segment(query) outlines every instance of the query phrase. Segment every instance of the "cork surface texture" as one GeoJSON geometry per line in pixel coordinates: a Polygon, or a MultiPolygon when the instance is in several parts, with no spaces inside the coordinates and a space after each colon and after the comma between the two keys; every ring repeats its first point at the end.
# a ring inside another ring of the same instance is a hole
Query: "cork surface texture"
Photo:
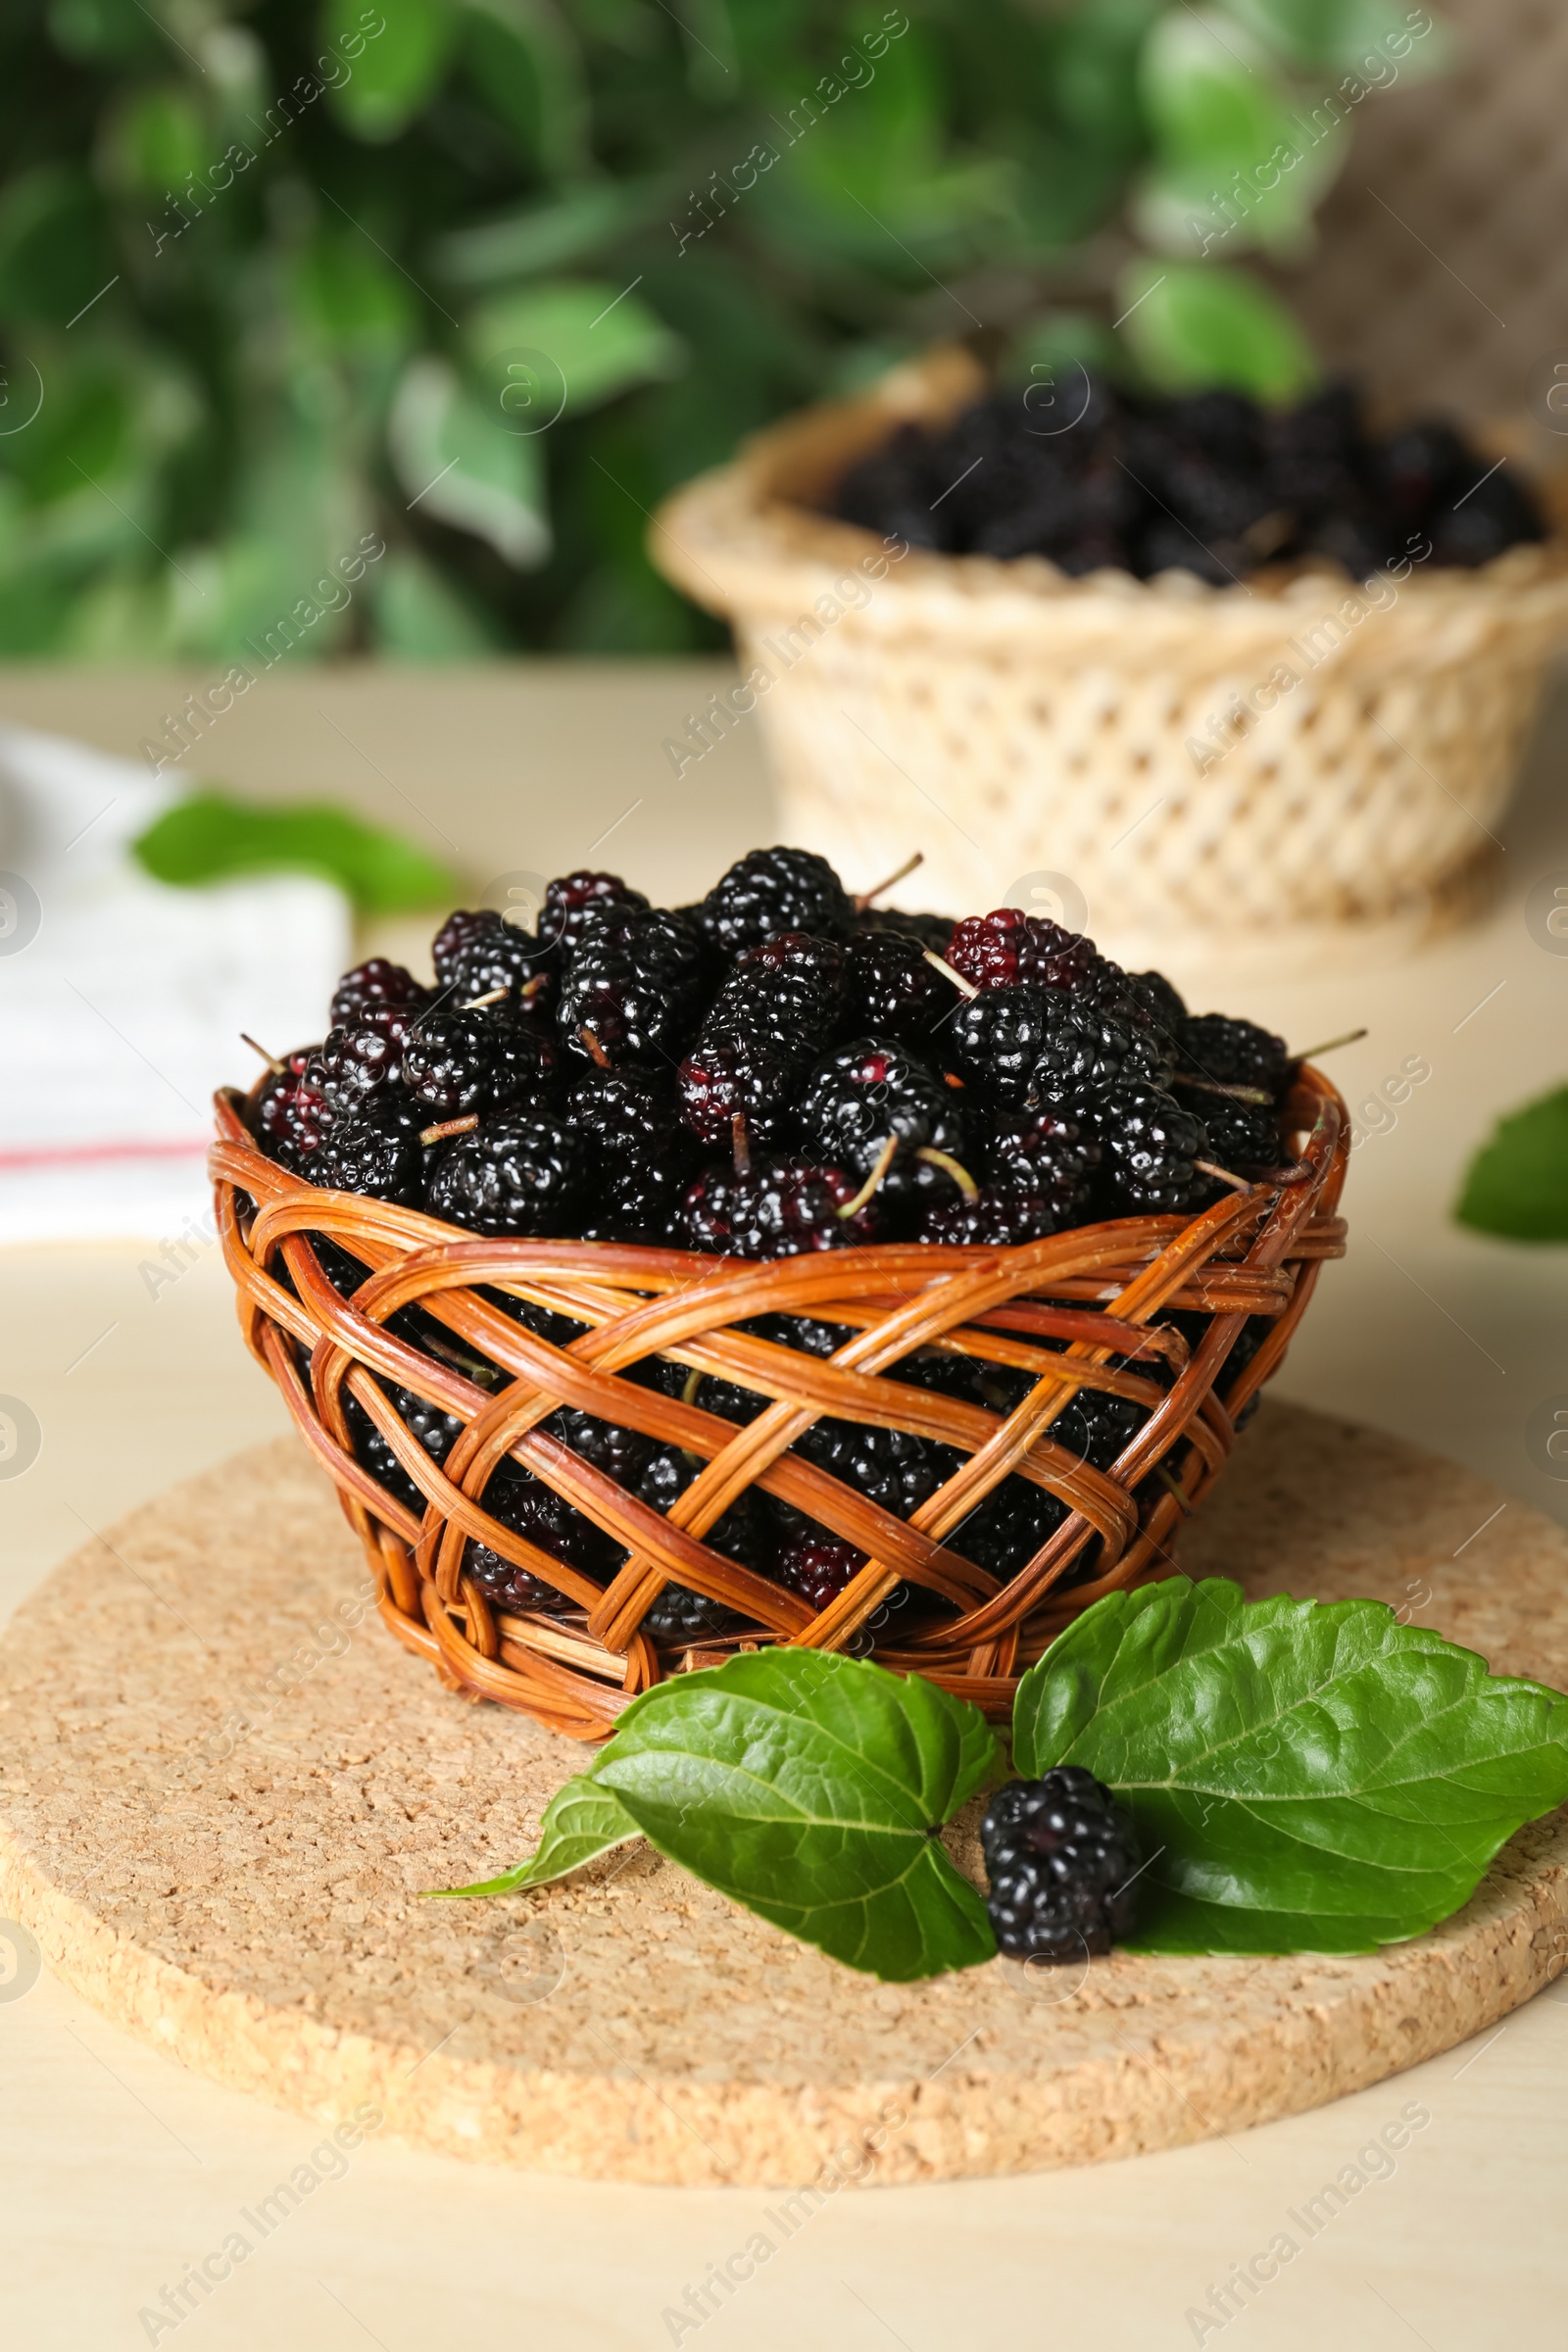
{"type": "MultiPolygon", "coordinates": [[[[1125,2156],[1244,2128],[1368,2085],[1483,2030],[1551,1979],[1568,1949],[1568,1815],[1521,1832],[1464,1911],[1436,1934],[1370,1958],[1162,1961],[1117,1955],[1042,1979],[1004,1961],[918,1986],[885,1986],[835,1966],[635,1845],[557,1886],[493,1902],[424,1903],[419,1892],[488,1876],[531,1851],[544,1803],[588,1752],[494,1706],[460,1699],[394,1642],[368,1604],[364,1562],[322,1475],[285,1439],[173,1490],[64,1563],[22,1608],[0,1645],[0,1908],[29,1925],[55,1970],[107,2014],[197,2071],[323,2121],[370,2098],[410,2141],[479,2160],[603,2179],[696,2185],[810,2183],[828,2166],[892,2182],[998,2175],[1125,2156]]],[[[1266,1405],[1181,1548],[1189,1572],[1235,1574],[1252,1594],[1375,1595],[1485,1654],[1495,1668],[1568,1684],[1568,1535],[1470,1473],[1376,1433],[1284,1405],[1266,1405]]],[[[955,1850],[975,1866],[973,1829],[958,1826],[955,1850]]]]}

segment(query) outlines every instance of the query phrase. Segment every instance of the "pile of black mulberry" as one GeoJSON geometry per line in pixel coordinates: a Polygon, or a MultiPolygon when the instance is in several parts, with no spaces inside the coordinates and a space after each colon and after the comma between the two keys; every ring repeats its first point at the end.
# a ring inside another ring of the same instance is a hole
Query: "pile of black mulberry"
{"type": "Polygon", "coordinates": [[[782,847],[749,854],[696,906],[658,909],[615,875],[577,871],[549,884],[536,934],[486,910],[454,912],[434,939],[435,987],[379,958],[355,968],[338,985],[325,1043],[296,1052],[260,1086],[253,1112],[263,1151],[313,1184],[402,1202],[486,1235],[568,1235],[761,1258],[874,1241],[1018,1244],[1102,1216],[1195,1211],[1218,1197],[1228,1176],[1255,1181],[1281,1164],[1276,1112],[1293,1070],[1282,1041],[1246,1021],[1191,1013],[1160,973],[1130,974],[1050,919],[1008,908],[961,921],[857,906],[824,858],[782,847]]]}
{"type": "MultiPolygon", "coordinates": [[[[781,847],[743,857],[696,906],[659,909],[615,875],[578,870],[550,883],[534,934],[487,910],[454,912],[434,939],[435,986],[381,958],[357,966],[338,985],[325,1041],[277,1062],[250,1099],[251,1126],[264,1152],[311,1184],[407,1204],[482,1235],[575,1237],[760,1258],[884,1241],[972,1245],[1021,1243],[1104,1216],[1195,1212],[1238,1181],[1292,1180],[1279,1113],[1295,1068],[1281,1040],[1243,1019],[1192,1014],[1161,974],[1128,974],[1082,937],[1013,908],[958,922],[853,901],[820,856],[781,847]]],[[[726,1512],[707,1541],[821,1608],[846,1585],[863,1555],[797,1511],[755,1490],[726,1512]]],[[[956,1449],[898,1431],[821,1420],[799,1441],[802,1455],[906,1519],[961,1464],[956,1449]]],[[[510,1460],[495,1471],[484,1500],[492,1514],[581,1573],[607,1583],[625,1555],[591,1521],[510,1460]]],[[[655,1508],[667,1510],[700,1467],[696,1456],[564,1407],[546,1429],[655,1508]]],[[[1002,1578],[1017,1571],[1062,1521],[1065,1507],[1038,1484],[1009,1476],[946,1542],[1002,1578]]],[[[1085,1388],[1052,1426],[1052,1439],[1108,1470],[1148,1417],[1146,1404],[1085,1388]]],[[[891,1376],[1006,1413],[1029,1389],[1028,1375],[921,1350],[891,1376]]],[[[764,1409],[764,1396],[653,1357],[627,1375],[738,1423],[764,1409]]],[[[564,1610],[553,1588],[470,1541],[466,1568],[504,1608],[564,1610]]],[[[670,1586],[644,1623],[654,1638],[682,1642],[738,1624],[710,1599],[670,1586]]],[[[489,1387],[505,1378],[420,1308],[405,1309],[393,1329],[489,1387]]],[[[348,1412],[359,1457],[412,1510],[424,1498],[360,1404],[348,1412]]],[[[443,1462],[463,1425],[406,1389],[387,1393],[433,1461],[443,1462]]],[[[829,1355],[850,1336],[834,1325],[773,1315],[756,1327],[775,1343],[829,1355]]],[[[901,1586],[864,1642],[885,1641],[942,1602],[901,1586]]],[[[495,1290],[492,1301],[559,1345],[582,1327],[495,1290]]],[[[351,1293],[368,1269],[324,1238],[317,1252],[330,1279],[351,1293]]],[[[1240,1369],[1267,1325],[1240,1333],[1231,1368],[1240,1369]]],[[[1133,1369],[1157,1384],[1166,1369],[1147,1356],[1133,1369]]]]}
{"type": "Polygon", "coordinates": [[[1030,409],[1022,392],[995,394],[938,432],[909,423],[845,474],[832,507],[838,517],[930,550],[996,558],[1046,557],[1073,577],[1111,566],[1145,578],[1179,567],[1220,587],[1269,564],[1326,558],[1361,579],[1393,561],[1476,567],[1517,543],[1545,537],[1542,514],[1508,467],[1497,469],[1442,419],[1417,420],[1383,438],[1369,432],[1354,388],[1338,384],[1290,409],[1264,409],[1234,391],[1215,390],[1174,399],[1141,398],[1065,368],[1050,409],[1030,409]]]}

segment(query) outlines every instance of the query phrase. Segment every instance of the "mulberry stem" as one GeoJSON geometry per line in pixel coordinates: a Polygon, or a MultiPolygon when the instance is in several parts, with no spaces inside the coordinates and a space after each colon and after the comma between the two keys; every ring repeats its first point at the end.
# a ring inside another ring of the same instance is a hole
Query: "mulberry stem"
{"type": "Polygon", "coordinates": [[[252,1037],[248,1033],[240,1032],[241,1039],[267,1063],[274,1077],[284,1074],[285,1064],[270,1054],[252,1037]]]}
{"type": "Polygon", "coordinates": [[[1195,1507],[1185,1489],[1177,1478],[1162,1461],[1154,1465],[1155,1473],[1177,1500],[1182,1513],[1189,1517],[1193,1516],[1195,1507]]]}
{"type": "Polygon", "coordinates": [[[863,912],[873,902],[923,863],[923,853],[916,851],[894,871],[870,890],[856,897],[853,903],[857,913],[863,912]]]}
{"type": "Polygon", "coordinates": [[[897,1150],[898,1138],[891,1134],[885,1139],[872,1168],[861,1187],[850,1200],[839,1207],[836,1213],[840,1220],[846,1220],[854,1216],[866,1206],[884,1180],[897,1150]]]}
{"type": "Polygon", "coordinates": [[[1241,1193],[1251,1193],[1255,1188],[1253,1183],[1204,1159],[1195,1158],[1192,1164],[1203,1173],[1241,1193]]]}
{"type": "Polygon", "coordinates": [[[1172,1082],[1178,1087],[1206,1093],[1264,1107],[1272,1107],[1273,1097],[1261,1089],[1178,1072],[1172,1082]]]}
{"type": "Polygon", "coordinates": [[[1368,1029],[1364,1026],[1344,1034],[1319,1043],[1290,1057],[1298,1063],[1307,1061],[1320,1054],[1360,1040],[1369,1034],[1368,1029]]]}
{"type": "Polygon", "coordinates": [[[918,1159],[941,1169],[957,1185],[964,1199],[970,1202],[979,1197],[979,1186],[966,1169],[953,1156],[933,1147],[920,1147],[915,1155],[918,1159]]]}
{"type": "Polygon", "coordinates": [[[966,999],[973,999],[981,993],[978,987],[956,970],[951,963],[931,950],[927,948],[924,952],[925,959],[954,984],[966,999]]]}

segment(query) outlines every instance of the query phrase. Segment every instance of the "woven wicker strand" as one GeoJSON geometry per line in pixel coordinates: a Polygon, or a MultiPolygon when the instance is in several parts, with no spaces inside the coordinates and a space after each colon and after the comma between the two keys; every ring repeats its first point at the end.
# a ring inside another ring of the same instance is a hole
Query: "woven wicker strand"
{"type": "Polygon", "coordinates": [[[629,1698],[666,1676],[770,1642],[842,1649],[901,1581],[916,1585],[958,1610],[876,1654],[1004,1715],[1020,1673],[1070,1617],[1108,1591],[1171,1571],[1171,1534],[1224,1466],[1240,1410],[1280,1362],[1325,1257],[1341,1255],[1348,1117],[1333,1086],[1306,1068],[1286,1109],[1304,1171],[1299,1182],[1234,1192],[1196,1217],[1145,1216],[1082,1227],[1013,1249],[865,1247],[761,1263],[625,1245],[476,1238],[412,1209],[306,1185],[257,1151],[239,1095],[220,1094],[209,1168],[246,1344],[277,1385],[306,1443],[330,1475],[380,1585],[385,1622],[457,1691],[497,1700],[575,1739],[603,1739],[629,1698]],[[823,1612],[712,1549],[703,1537],[754,1484],[867,1554],[863,1566],[823,1612]],[[963,1465],[906,1522],[791,1449],[819,1416],[902,1430],[959,1449],[963,1465]],[[546,1482],[626,1552],[606,1589],[504,1526],[484,1508],[489,1478],[508,1457],[546,1482]],[[690,1451],[705,1465],[665,1517],[630,1494],[542,1426],[563,1403],[690,1451]],[[1026,1477],[1062,1500],[1068,1517],[1005,1585],[961,1553],[961,1523],[1004,1476],[1026,1477]],[[1030,1372],[1034,1386],[1008,1417],[882,1376],[917,1348],[1030,1372]],[[1083,1386],[1147,1405],[1150,1417],[1108,1472],[1054,1442],[1051,1424],[1083,1386]],[[686,1649],[659,1648],[641,1622],[671,1580],[739,1614],[746,1629],[686,1649]],[[651,1356],[747,1388],[770,1401],[745,1426],[622,1377],[651,1356]],[[555,1589],[568,1605],[560,1613],[503,1611],[463,1570],[470,1537],[555,1589]],[[345,1398],[361,1405],[426,1501],[418,1517],[354,1457],[345,1398]],[[413,1304],[447,1329],[458,1356],[481,1354],[507,1375],[494,1393],[388,1327],[413,1304]],[[383,1383],[404,1387],[466,1424],[441,1468],[403,1422],[383,1383]],[[739,1328],[779,1313],[849,1327],[853,1338],[824,1361],[739,1328]],[[478,1294],[482,1285],[588,1326],[564,1348],[538,1337],[478,1294]],[[1213,1385],[1246,1317],[1271,1318],[1265,1342],[1221,1396],[1213,1385]],[[371,1270],[350,1299],[323,1273],[312,1236],[327,1237],[371,1270]],[[1197,1348],[1158,1315],[1174,1307],[1211,1318],[1197,1348]],[[1133,1493],[1158,1467],[1157,1499],[1133,1493]]]}

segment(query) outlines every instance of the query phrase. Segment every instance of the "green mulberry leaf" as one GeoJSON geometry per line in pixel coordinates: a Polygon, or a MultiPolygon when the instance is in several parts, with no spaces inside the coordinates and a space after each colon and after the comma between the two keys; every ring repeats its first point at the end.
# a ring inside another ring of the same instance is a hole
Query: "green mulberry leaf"
{"type": "Polygon", "coordinates": [[[1458,1221],[1480,1231],[1522,1241],[1568,1242],[1568,1087],[1562,1087],[1499,1121],[1490,1139],[1470,1162],[1455,1212],[1458,1221]]]}
{"type": "Polygon", "coordinates": [[[249,873],[289,871],[315,873],[338,885],[361,912],[387,913],[421,909],[451,900],[457,887],[452,872],[399,834],[370,824],[325,801],[265,807],[241,802],[215,790],[204,790],[168,810],[132,844],[139,862],[155,879],[180,886],[202,886],[249,873]]]}
{"type": "Polygon", "coordinates": [[[1281,1597],[1249,1604],[1236,1584],[1175,1578],[1138,1592],[1109,1594],[1062,1633],[1019,1686],[1014,1712],[1016,1769],[1031,1778],[1060,1763],[1083,1766],[1111,1787],[1133,1813],[1148,1859],[1136,1949],[1357,1950],[1421,1934],[1461,1907],[1507,1838],[1568,1797],[1568,1698],[1536,1683],[1490,1676],[1484,1659],[1364,1598],[1326,1604],[1281,1597]]]}
{"type": "Polygon", "coordinates": [[[577,1776],[565,1783],[550,1801],[541,1822],[541,1842],[534,1856],[490,1881],[430,1892],[452,1898],[502,1895],[548,1884],[576,1870],[613,1848],[642,1835],[636,1822],[608,1788],[598,1786],[590,1776],[577,1776]]]}
{"type": "Polygon", "coordinates": [[[981,1963],[996,1950],[983,1899],[953,1864],[935,1833],[1001,1772],[999,1743],[976,1709],[930,1683],[830,1653],[780,1647],[732,1659],[718,1669],[680,1677],[632,1702],[591,1777],[612,1790],[659,1850],[736,1901],[850,1966],[891,1981],[907,1981],[981,1963]]]}

